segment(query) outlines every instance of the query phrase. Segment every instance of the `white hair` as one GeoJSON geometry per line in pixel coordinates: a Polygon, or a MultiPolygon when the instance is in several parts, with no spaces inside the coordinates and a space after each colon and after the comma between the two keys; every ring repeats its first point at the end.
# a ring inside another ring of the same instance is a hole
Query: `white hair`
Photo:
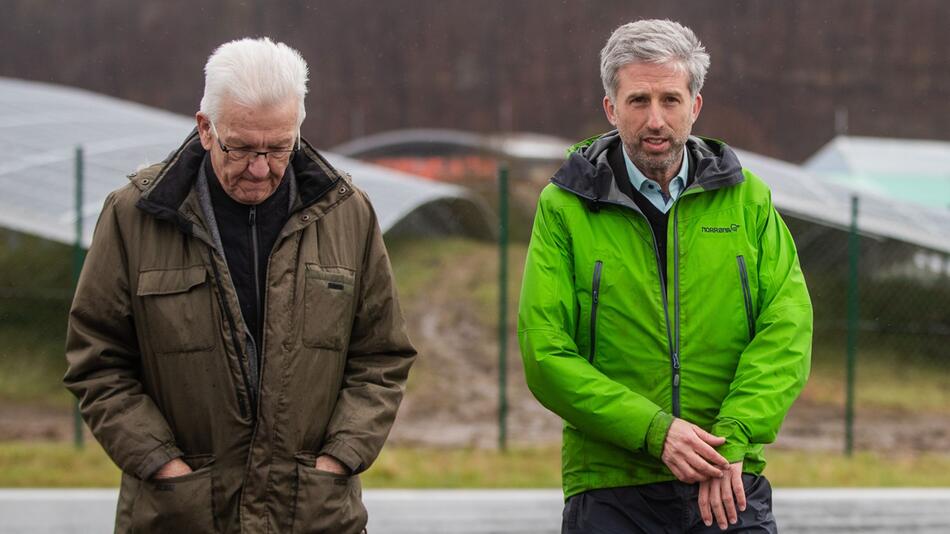
{"type": "Polygon", "coordinates": [[[636,63],[670,64],[677,68],[685,71],[689,77],[689,90],[694,99],[701,89],[710,63],[709,55],[692,30],[676,22],[665,20],[651,19],[627,23],[617,28],[611,35],[601,52],[601,77],[605,93],[611,100],[615,99],[618,82],[617,72],[627,64],[636,63]]]}
{"type": "Polygon", "coordinates": [[[282,43],[275,43],[268,38],[253,39],[246,38],[222,44],[212,53],[205,66],[205,87],[199,110],[213,121],[220,117],[222,101],[228,100],[246,107],[256,107],[280,104],[291,98],[296,99],[299,107],[297,121],[298,130],[306,115],[304,101],[307,92],[308,70],[307,64],[298,51],[282,43]]]}

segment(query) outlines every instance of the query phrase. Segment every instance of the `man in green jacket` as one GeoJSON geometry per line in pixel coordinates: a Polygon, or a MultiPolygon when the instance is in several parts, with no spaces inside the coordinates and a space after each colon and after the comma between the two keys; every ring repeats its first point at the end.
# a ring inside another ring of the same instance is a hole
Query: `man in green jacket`
{"type": "Polygon", "coordinates": [[[374,462],[390,430],[415,352],[406,335],[386,250],[373,208],[364,193],[300,137],[308,66],[295,50],[267,39],[245,39],[221,45],[207,61],[205,90],[195,129],[165,161],[129,175],[130,183],[110,194],[105,202],[72,304],[68,329],[66,386],[79,398],[81,412],[93,434],[122,471],[115,530],[119,532],[255,533],[270,532],[357,534],[367,523],[358,474],[374,462]]]}
{"type": "Polygon", "coordinates": [[[600,54],[605,114],[616,130],[579,143],[541,194],[526,262],[519,316],[519,336],[528,385],[540,402],[563,418],[564,532],[702,532],[718,530],[776,532],[769,483],[763,476],[763,445],[774,441],[782,420],[808,378],[813,311],[790,234],[772,204],[769,190],[757,176],[742,168],[733,151],[721,141],[689,136],[703,103],[700,93],[710,58],[691,30],[668,20],[643,20],[618,27],[600,54]]]}

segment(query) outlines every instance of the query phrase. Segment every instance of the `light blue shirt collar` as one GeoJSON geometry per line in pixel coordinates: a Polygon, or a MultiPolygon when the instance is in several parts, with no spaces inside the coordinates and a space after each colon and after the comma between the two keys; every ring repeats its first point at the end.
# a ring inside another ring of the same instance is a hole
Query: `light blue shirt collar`
{"type": "Polygon", "coordinates": [[[646,177],[629,158],[624,146],[622,150],[628,175],[633,187],[646,197],[657,209],[664,213],[668,212],[675,201],[685,188],[687,180],[689,167],[688,158],[684,147],[683,158],[678,174],[671,181],[669,187],[670,196],[668,201],[663,198],[661,186],[657,182],[646,177]]]}

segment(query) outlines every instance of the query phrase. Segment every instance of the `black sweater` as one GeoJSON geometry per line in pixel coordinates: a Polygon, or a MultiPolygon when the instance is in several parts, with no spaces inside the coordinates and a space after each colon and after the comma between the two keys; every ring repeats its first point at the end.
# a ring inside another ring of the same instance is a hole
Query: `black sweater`
{"type": "Polygon", "coordinates": [[[239,203],[228,196],[218,181],[209,158],[206,158],[206,172],[213,209],[233,284],[238,295],[243,317],[255,341],[258,355],[262,354],[263,320],[266,291],[266,270],[270,254],[280,232],[287,220],[289,207],[289,185],[286,176],[272,195],[259,204],[252,206],[239,203]]]}

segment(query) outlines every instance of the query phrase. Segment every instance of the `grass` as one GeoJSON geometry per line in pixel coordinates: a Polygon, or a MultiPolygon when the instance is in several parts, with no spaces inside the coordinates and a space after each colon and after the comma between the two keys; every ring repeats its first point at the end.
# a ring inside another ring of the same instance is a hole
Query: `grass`
{"type": "Polygon", "coordinates": [[[775,487],[950,487],[950,453],[925,453],[913,455],[904,455],[858,452],[849,458],[838,452],[773,450],[765,452],[768,463],[765,474],[775,487]]]}
{"type": "MultiPolygon", "coordinates": [[[[365,488],[557,488],[560,484],[560,452],[558,448],[512,449],[505,453],[492,450],[389,447],[385,449],[373,467],[362,476],[365,488]]],[[[769,464],[765,472],[775,487],[950,487],[950,452],[900,456],[860,452],[849,458],[837,453],[769,450],[769,464]]],[[[75,451],[69,443],[0,443],[0,487],[117,487],[119,480],[119,471],[98,445],[92,442],[82,451],[75,451]]]]}
{"type": "MultiPolygon", "coordinates": [[[[950,364],[900,351],[869,340],[859,350],[856,361],[855,382],[855,404],[863,409],[878,409],[915,412],[949,414],[950,410],[950,364]]],[[[845,398],[846,366],[843,350],[835,351],[828,344],[816,343],[811,374],[803,395],[812,402],[843,407],[845,398]]]]}
{"type": "Polygon", "coordinates": [[[0,487],[118,487],[121,473],[96,442],[88,443],[82,451],[76,451],[70,443],[5,442],[0,444],[0,487]]]}

